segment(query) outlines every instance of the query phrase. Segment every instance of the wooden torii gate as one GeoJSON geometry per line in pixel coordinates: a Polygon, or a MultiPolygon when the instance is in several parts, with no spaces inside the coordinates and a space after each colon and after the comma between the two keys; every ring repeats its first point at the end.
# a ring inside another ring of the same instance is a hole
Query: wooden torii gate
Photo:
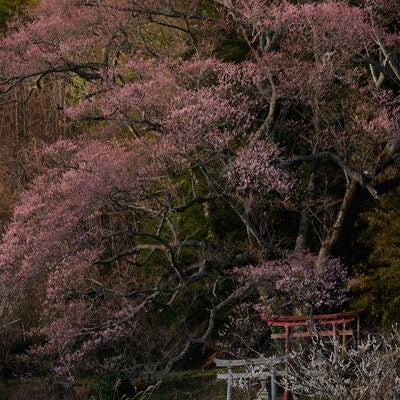
{"type": "MultiPolygon", "coordinates": [[[[360,328],[359,314],[363,309],[360,310],[329,314],[306,316],[302,315],[298,316],[288,316],[260,314],[261,319],[265,321],[269,326],[284,327],[286,331],[271,334],[272,339],[285,338],[285,349],[287,355],[290,351],[290,338],[302,338],[320,336],[334,337],[335,339],[343,338],[353,335],[353,330],[347,328],[347,324],[357,320],[357,343],[359,342],[360,328]]],[[[290,400],[290,394],[288,386],[288,376],[286,373],[286,380],[284,396],[284,400],[290,400]]],[[[335,344],[334,352],[337,353],[336,339],[335,344]]],[[[285,369],[288,370],[288,364],[286,363],[285,369]]]]}

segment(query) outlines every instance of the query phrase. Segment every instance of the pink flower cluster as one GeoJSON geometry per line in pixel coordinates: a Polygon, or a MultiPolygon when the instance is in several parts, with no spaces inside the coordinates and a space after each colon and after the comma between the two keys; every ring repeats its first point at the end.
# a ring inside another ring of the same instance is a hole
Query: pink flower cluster
{"type": "Polygon", "coordinates": [[[291,189],[293,184],[288,174],[273,163],[277,160],[280,154],[279,148],[273,143],[267,140],[257,140],[239,149],[236,156],[232,162],[229,170],[226,175],[231,184],[238,190],[244,192],[252,192],[264,195],[274,191],[282,195],[287,195],[291,189]]]}
{"type": "Polygon", "coordinates": [[[332,308],[340,306],[347,300],[347,284],[349,277],[345,266],[336,258],[330,258],[321,259],[309,253],[304,254],[292,253],[283,258],[264,262],[255,266],[250,266],[237,270],[240,282],[251,283],[257,287],[260,293],[261,301],[258,305],[259,310],[269,313],[273,312],[275,308],[286,306],[305,306],[316,310],[325,307],[332,308]]]}

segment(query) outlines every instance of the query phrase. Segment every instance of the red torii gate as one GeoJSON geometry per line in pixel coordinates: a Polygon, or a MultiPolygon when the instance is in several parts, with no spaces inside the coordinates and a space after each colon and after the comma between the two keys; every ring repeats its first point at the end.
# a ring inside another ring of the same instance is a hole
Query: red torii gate
{"type": "MultiPolygon", "coordinates": [[[[312,337],[317,335],[338,338],[353,335],[353,329],[347,329],[347,324],[357,319],[357,344],[359,341],[360,329],[359,314],[363,309],[358,310],[331,314],[326,314],[306,316],[302,315],[298,316],[292,316],[270,315],[263,313],[260,314],[261,319],[265,321],[270,326],[285,327],[285,332],[271,334],[271,339],[285,338],[285,350],[287,355],[290,350],[290,338],[312,337]],[[300,328],[305,326],[307,330],[292,331],[294,327],[300,328]]],[[[288,384],[286,383],[284,398],[286,400],[290,400],[290,393],[288,389],[288,384]]],[[[335,345],[335,353],[338,351],[335,345]]],[[[285,368],[288,369],[287,363],[285,368]]]]}

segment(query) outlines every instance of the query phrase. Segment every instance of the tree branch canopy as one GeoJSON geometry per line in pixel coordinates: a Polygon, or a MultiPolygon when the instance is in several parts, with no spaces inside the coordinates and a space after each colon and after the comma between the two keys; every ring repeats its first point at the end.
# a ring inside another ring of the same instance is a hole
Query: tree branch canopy
{"type": "Polygon", "coordinates": [[[281,0],[210,0],[200,1],[122,0],[118,1],[40,0],[12,19],[0,41],[0,142],[0,199],[10,206],[4,216],[0,246],[0,301],[3,354],[23,343],[25,356],[10,354],[10,365],[18,365],[22,371],[41,371],[45,374],[75,375],[89,371],[123,371],[138,376],[149,371],[167,373],[206,343],[216,347],[225,340],[241,355],[248,351],[220,332],[234,331],[252,339],[257,352],[262,350],[265,327],[259,326],[258,309],[291,313],[295,307],[311,312],[350,306],[348,270],[358,274],[366,244],[354,238],[361,211],[380,203],[385,195],[399,187],[400,103],[398,12],[393,2],[376,1],[369,5],[341,0],[303,1],[281,0]],[[11,321],[23,321],[22,330],[11,321]],[[34,347],[24,339],[28,332],[34,347]],[[224,329],[229,322],[236,329],[224,329]]]}

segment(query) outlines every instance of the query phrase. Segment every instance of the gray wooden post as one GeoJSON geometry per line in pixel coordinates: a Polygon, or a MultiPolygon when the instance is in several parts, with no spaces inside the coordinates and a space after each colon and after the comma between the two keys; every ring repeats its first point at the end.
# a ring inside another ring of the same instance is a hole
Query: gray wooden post
{"type": "Polygon", "coordinates": [[[266,379],[262,379],[260,380],[261,386],[261,388],[257,394],[256,400],[270,400],[270,398],[266,384],[267,380],[266,379]]]}
{"type": "Polygon", "coordinates": [[[275,369],[272,369],[271,374],[271,400],[277,400],[277,390],[276,377],[276,373],[275,369]]]}
{"type": "Polygon", "coordinates": [[[233,369],[232,367],[228,367],[228,371],[227,388],[227,400],[232,400],[232,379],[233,369]]]}

